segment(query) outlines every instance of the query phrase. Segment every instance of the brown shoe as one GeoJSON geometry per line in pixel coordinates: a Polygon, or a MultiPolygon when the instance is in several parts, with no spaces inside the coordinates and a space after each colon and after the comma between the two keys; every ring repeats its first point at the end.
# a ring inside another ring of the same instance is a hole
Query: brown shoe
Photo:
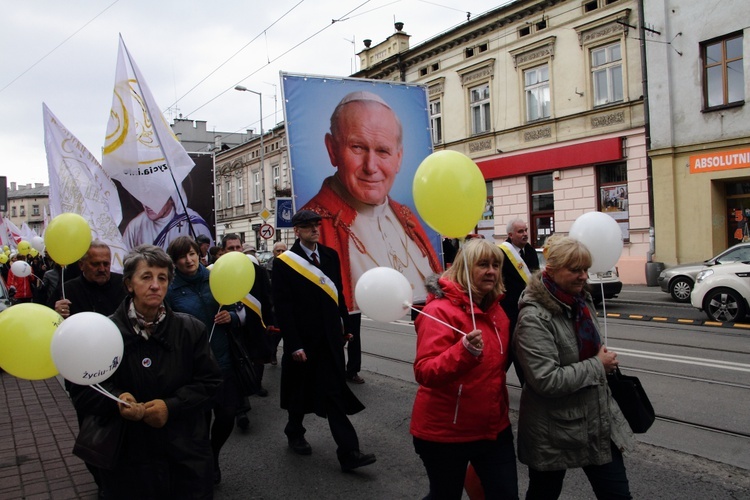
{"type": "Polygon", "coordinates": [[[352,376],[347,376],[347,381],[356,384],[364,384],[365,382],[366,381],[357,374],[356,374],[352,376]]]}

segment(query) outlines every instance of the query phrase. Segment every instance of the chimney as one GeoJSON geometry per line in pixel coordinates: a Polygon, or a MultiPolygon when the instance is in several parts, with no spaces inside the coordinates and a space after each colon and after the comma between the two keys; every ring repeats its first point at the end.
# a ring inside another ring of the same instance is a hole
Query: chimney
{"type": "Polygon", "coordinates": [[[35,183],[34,186],[36,188],[40,188],[44,186],[44,183],[35,183]]]}
{"type": "Polygon", "coordinates": [[[404,24],[403,22],[396,22],[394,25],[395,28],[397,32],[401,32],[403,30],[404,24]]]}
{"type": "Polygon", "coordinates": [[[12,182],[10,183],[11,187],[11,191],[16,191],[17,188],[15,187],[17,186],[16,182],[12,182]]]}

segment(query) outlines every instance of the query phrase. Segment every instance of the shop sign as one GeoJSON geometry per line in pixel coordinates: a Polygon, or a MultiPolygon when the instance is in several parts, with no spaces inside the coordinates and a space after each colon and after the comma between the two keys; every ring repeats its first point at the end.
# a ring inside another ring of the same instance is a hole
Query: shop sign
{"type": "Polygon", "coordinates": [[[750,168],[750,148],[734,150],[727,151],[708,153],[697,155],[692,155],[689,157],[690,167],[690,173],[702,173],[744,168],[750,168]]]}

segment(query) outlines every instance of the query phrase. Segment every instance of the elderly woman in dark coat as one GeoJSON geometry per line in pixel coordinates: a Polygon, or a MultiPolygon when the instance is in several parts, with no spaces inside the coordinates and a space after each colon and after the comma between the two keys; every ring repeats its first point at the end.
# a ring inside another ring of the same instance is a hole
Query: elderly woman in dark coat
{"type": "Polygon", "coordinates": [[[124,344],[123,361],[112,376],[100,385],[130,405],[115,402],[86,387],[76,387],[72,394],[75,406],[80,412],[125,419],[123,442],[115,469],[102,471],[103,490],[107,498],[213,498],[213,461],[205,413],[221,381],[221,373],[208,343],[208,332],[201,321],[189,315],[172,311],[163,301],[175,271],[171,259],[161,248],[151,245],[142,245],[134,249],[125,257],[123,280],[129,295],[111,317],[122,333],[124,344]]]}
{"type": "Polygon", "coordinates": [[[634,440],[628,424],[609,390],[606,377],[618,364],[617,355],[602,344],[594,306],[590,294],[584,290],[592,260],[589,250],[577,240],[565,237],[553,241],[547,250],[546,270],[534,274],[519,302],[519,317],[514,337],[514,347],[526,380],[521,397],[518,427],[518,458],[529,467],[529,486],[526,499],[554,499],[559,497],[567,468],[583,467],[597,498],[631,499],[622,452],[631,446],[634,440]]]}

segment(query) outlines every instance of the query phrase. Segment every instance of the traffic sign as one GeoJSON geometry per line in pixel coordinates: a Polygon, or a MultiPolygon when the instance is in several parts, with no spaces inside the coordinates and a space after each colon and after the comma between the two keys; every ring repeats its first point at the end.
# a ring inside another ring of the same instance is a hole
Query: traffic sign
{"type": "Polygon", "coordinates": [[[273,227],[269,224],[264,224],[260,227],[259,234],[262,238],[267,240],[272,238],[274,235],[275,231],[273,227]]]}

